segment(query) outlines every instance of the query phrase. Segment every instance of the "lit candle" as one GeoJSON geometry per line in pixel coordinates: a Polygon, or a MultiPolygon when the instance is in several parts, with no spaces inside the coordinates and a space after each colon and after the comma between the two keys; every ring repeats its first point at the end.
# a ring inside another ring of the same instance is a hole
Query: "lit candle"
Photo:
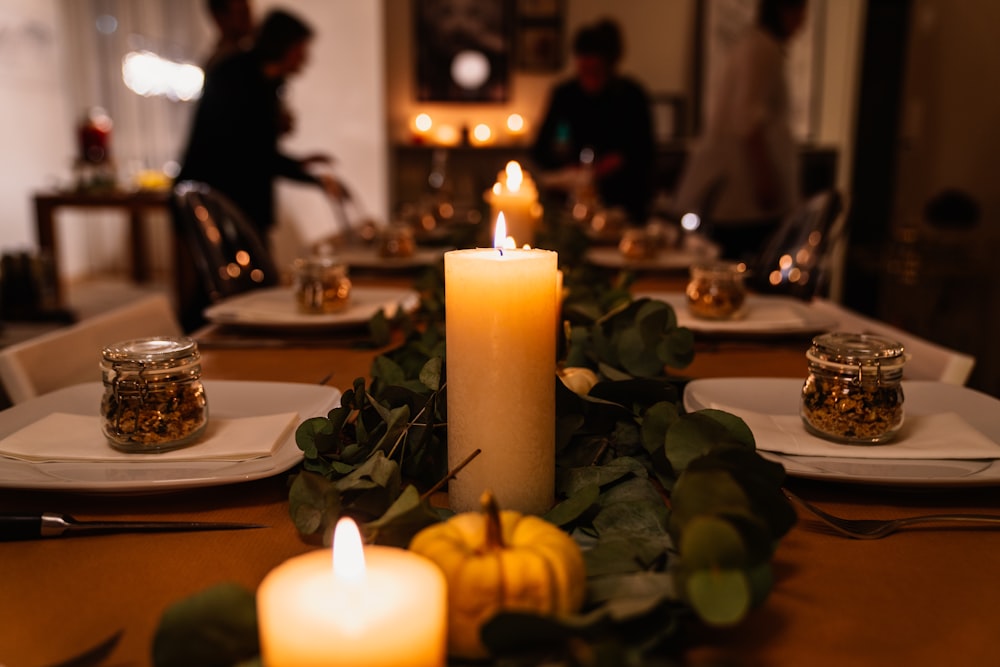
{"type": "Polygon", "coordinates": [[[337,667],[444,667],[446,660],[447,630],[446,581],[439,568],[429,560],[403,549],[373,546],[362,547],[357,527],[351,519],[340,519],[335,532],[332,559],[328,550],[315,551],[290,559],[270,572],[261,583],[257,595],[258,622],[263,663],[269,667],[337,667]]]}
{"type": "Polygon", "coordinates": [[[498,174],[497,181],[485,197],[491,206],[491,219],[496,220],[500,212],[504,212],[508,233],[520,242],[534,245],[535,230],[542,213],[541,206],[538,201],[538,191],[529,173],[523,170],[518,162],[510,160],[502,172],[498,174]]]}
{"type": "Polygon", "coordinates": [[[448,450],[449,468],[455,468],[478,448],[482,452],[448,484],[449,505],[457,512],[478,510],[480,495],[489,487],[503,508],[540,515],[550,509],[554,500],[556,338],[553,322],[557,321],[557,253],[545,250],[513,248],[504,228],[504,214],[499,214],[493,249],[456,250],[445,253],[446,338],[447,342],[448,450]]]}

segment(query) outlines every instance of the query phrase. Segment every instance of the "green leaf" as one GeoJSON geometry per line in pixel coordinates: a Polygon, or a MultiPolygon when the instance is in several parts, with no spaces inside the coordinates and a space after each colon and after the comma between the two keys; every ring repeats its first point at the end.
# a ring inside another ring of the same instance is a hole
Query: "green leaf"
{"type": "Polygon", "coordinates": [[[594,577],[588,580],[588,601],[593,604],[602,603],[612,604],[625,600],[639,600],[646,604],[652,599],[676,599],[678,595],[674,578],[671,574],[660,572],[649,572],[641,571],[624,574],[594,577]]]}
{"type": "Polygon", "coordinates": [[[708,624],[716,626],[733,626],[743,619],[750,608],[752,597],[751,588],[745,572],[738,570],[705,569],[690,573],[686,580],[686,590],[687,598],[700,618],[708,624]]]}
{"type": "Polygon", "coordinates": [[[315,417],[304,420],[296,429],[295,438],[297,446],[303,451],[306,458],[315,458],[319,455],[316,443],[317,439],[323,436],[331,436],[333,433],[333,426],[329,419],[322,417],[315,417]]]}
{"type": "Polygon", "coordinates": [[[390,385],[403,383],[407,378],[401,366],[386,355],[380,355],[374,359],[371,371],[372,377],[379,379],[382,383],[390,385]]]}
{"type": "Polygon", "coordinates": [[[587,514],[596,506],[600,492],[600,487],[595,484],[589,484],[581,487],[572,495],[549,510],[543,518],[558,526],[568,526],[587,514]]]}
{"type": "MultiPolygon", "coordinates": [[[[664,450],[669,461],[674,470],[682,473],[691,461],[717,448],[736,446],[748,446],[744,438],[749,432],[749,428],[744,432],[736,427],[736,422],[730,420],[720,419],[719,411],[701,411],[682,415],[669,427],[664,440],[664,450]]],[[[750,436],[750,448],[752,448],[752,433],[750,436]]],[[[739,419],[739,423],[745,428],[745,424],[739,419]]]]}
{"type": "Polygon", "coordinates": [[[640,461],[628,457],[621,457],[601,466],[593,466],[574,469],[567,471],[565,481],[560,487],[567,496],[575,495],[583,486],[595,485],[601,487],[614,482],[628,475],[647,476],[647,471],[640,461]]]}
{"type": "Polygon", "coordinates": [[[368,542],[403,548],[407,548],[413,537],[422,529],[440,521],[440,517],[430,506],[426,500],[422,500],[416,487],[408,485],[382,516],[363,525],[363,530],[368,542]]]}
{"type": "Polygon", "coordinates": [[[686,472],[679,477],[671,495],[670,529],[673,535],[679,535],[688,522],[692,521],[700,515],[725,514],[739,515],[752,513],[752,506],[748,497],[741,487],[727,471],[711,469],[686,472]]]}
{"type": "Polygon", "coordinates": [[[438,356],[430,359],[420,370],[419,379],[422,384],[433,391],[437,391],[440,387],[442,375],[442,367],[443,361],[442,357],[438,356]]]}
{"type": "Polygon", "coordinates": [[[215,666],[232,665],[255,658],[259,653],[255,598],[252,592],[235,583],[222,583],[207,589],[169,606],[163,613],[153,638],[152,659],[154,667],[188,667],[192,665],[215,666]]]}
{"type": "Polygon", "coordinates": [[[398,464],[388,458],[380,451],[370,456],[364,463],[356,468],[348,475],[335,483],[338,490],[342,493],[365,490],[377,487],[389,489],[393,487],[399,488],[400,480],[400,473],[398,464]]]}
{"type": "Polygon", "coordinates": [[[583,552],[588,578],[610,575],[645,571],[662,559],[671,545],[669,537],[664,534],[648,534],[641,536],[621,532],[600,538],[592,547],[583,552]]]}
{"type": "Polygon", "coordinates": [[[324,538],[332,531],[332,526],[339,516],[341,505],[340,494],[335,483],[318,474],[302,470],[293,480],[289,493],[289,511],[298,532],[304,536],[320,536],[324,538]]]}
{"type": "Polygon", "coordinates": [[[641,428],[641,434],[643,445],[648,453],[664,447],[666,434],[671,425],[679,419],[679,409],[676,404],[665,401],[661,401],[652,406],[644,412],[641,428]]]}
{"type": "Polygon", "coordinates": [[[679,546],[680,555],[685,568],[690,570],[699,569],[729,569],[742,568],[747,565],[747,552],[740,532],[728,521],[717,516],[701,515],[692,518],[684,527],[679,546]]]}
{"type": "Polygon", "coordinates": [[[389,321],[386,316],[384,310],[380,308],[370,319],[368,323],[368,329],[372,342],[375,347],[382,347],[389,344],[391,337],[391,329],[389,321]]]}

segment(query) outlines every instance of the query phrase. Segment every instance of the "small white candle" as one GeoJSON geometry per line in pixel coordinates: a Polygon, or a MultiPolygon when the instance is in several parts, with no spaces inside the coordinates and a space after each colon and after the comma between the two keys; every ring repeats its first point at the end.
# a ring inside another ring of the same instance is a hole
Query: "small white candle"
{"type": "MultiPolygon", "coordinates": [[[[480,496],[485,489],[492,489],[503,508],[541,515],[554,503],[556,330],[552,323],[557,321],[557,254],[548,250],[508,248],[452,250],[445,254],[445,275],[449,468],[454,468],[478,448],[482,452],[448,484],[449,506],[457,512],[478,510],[480,496]]],[[[498,221],[495,245],[502,247],[506,238],[500,215],[498,221]]]]}
{"type": "Polygon", "coordinates": [[[542,208],[538,201],[538,191],[529,173],[523,170],[518,162],[512,161],[507,163],[505,170],[499,173],[496,182],[486,197],[491,207],[491,219],[495,221],[501,212],[504,214],[508,232],[512,236],[519,242],[534,245],[535,232],[542,213],[542,208]]]}
{"type": "Polygon", "coordinates": [[[341,519],[335,534],[333,551],[319,550],[290,559],[270,572],[260,585],[257,595],[258,621],[263,663],[269,667],[444,667],[446,660],[447,630],[446,581],[439,568],[429,560],[403,549],[373,546],[363,547],[357,527],[350,519],[341,519]]]}

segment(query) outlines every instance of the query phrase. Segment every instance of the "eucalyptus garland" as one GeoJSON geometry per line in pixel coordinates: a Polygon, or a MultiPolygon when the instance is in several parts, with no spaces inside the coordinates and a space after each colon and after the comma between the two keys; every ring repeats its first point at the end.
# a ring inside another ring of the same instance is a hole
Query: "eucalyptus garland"
{"type": "MultiPolygon", "coordinates": [[[[587,570],[586,606],[580,614],[555,618],[522,613],[500,613],[483,627],[482,638],[499,665],[576,665],[607,666],[671,664],[692,622],[721,627],[737,624],[770,594],[772,553],[796,517],[782,490],[784,468],[757,455],[751,430],[736,416],[717,410],[684,411],[681,400],[685,378],[674,374],[694,358],[693,333],[679,326],[673,308],[661,301],[631,298],[627,273],[608,278],[571,265],[564,268],[562,371],[552,378],[557,397],[557,504],[543,517],[566,530],[582,546],[587,570]]],[[[390,321],[380,314],[369,324],[375,344],[385,344],[393,327],[403,328],[403,343],[373,359],[370,382],[358,377],[329,415],[305,420],[294,434],[305,458],[290,487],[290,514],[303,539],[328,545],[334,524],[342,514],[355,517],[369,542],[405,547],[420,529],[449,517],[450,511],[431,505],[431,496],[459,471],[448,471],[443,276],[440,266],[418,282],[423,297],[417,313],[390,321]]],[[[157,635],[157,646],[175,646],[183,636],[202,633],[252,604],[252,597],[223,586],[169,609],[157,635]]],[[[256,645],[255,629],[245,624],[240,660],[256,645]]],[[[157,667],[185,664],[184,659],[156,660],[157,667]]]]}

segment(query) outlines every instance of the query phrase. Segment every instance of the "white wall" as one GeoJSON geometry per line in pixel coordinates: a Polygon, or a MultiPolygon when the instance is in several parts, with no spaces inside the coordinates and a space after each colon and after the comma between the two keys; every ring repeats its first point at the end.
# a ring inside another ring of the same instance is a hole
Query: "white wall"
{"type": "Polygon", "coordinates": [[[0,101],[0,122],[4,137],[0,154],[0,249],[26,248],[35,244],[34,219],[31,193],[40,187],[55,185],[58,179],[68,174],[74,149],[71,116],[63,91],[64,87],[61,29],[56,0],[4,0],[0,5],[0,101]]]}

